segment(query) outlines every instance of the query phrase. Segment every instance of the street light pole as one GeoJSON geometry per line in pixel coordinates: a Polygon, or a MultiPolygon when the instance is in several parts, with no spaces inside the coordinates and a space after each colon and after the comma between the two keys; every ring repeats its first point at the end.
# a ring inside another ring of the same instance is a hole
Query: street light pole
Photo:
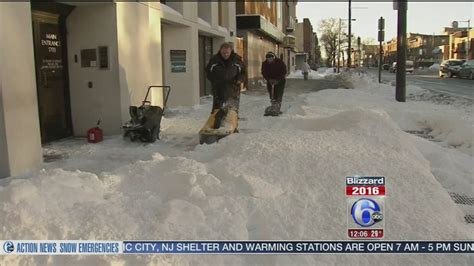
{"type": "Polygon", "coordinates": [[[337,73],[340,73],[340,63],[341,47],[341,18],[339,18],[339,22],[338,39],[338,56],[337,61],[338,59],[337,73]]]}
{"type": "Polygon", "coordinates": [[[407,39],[407,31],[406,33],[407,25],[407,0],[398,0],[397,3],[398,7],[397,22],[398,26],[397,31],[397,58],[396,81],[396,100],[400,102],[406,102],[406,61],[407,39]]]}
{"type": "Polygon", "coordinates": [[[351,15],[351,0],[348,0],[348,36],[348,68],[352,67],[351,66],[351,20],[352,22],[351,15]]]}
{"type": "Polygon", "coordinates": [[[468,25],[467,36],[467,44],[466,57],[466,61],[469,60],[469,56],[470,42],[471,42],[470,37],[470,19],[467,20],[468,25]]]}
{"type": "Polygon", "coordinates": [[[384,40],[384,35],[385,19],[382,17],[381,16],[378,22],[378,26],[379,32],[378,31],[379,50],[379,57],[378,72],[379,70],[378,76],[378,80],[380,84],[381,82],[382,63],[383,48],[382,43],[384,40]]]}

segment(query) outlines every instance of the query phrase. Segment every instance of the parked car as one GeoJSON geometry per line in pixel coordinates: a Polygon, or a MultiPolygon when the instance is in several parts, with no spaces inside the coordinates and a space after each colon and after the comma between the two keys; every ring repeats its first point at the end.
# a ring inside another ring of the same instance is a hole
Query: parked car
{"type": "MultiPolygon", "coordinates": [[[[414,71],[414,62],[412,61],[407,60],[406,63],[406,70],[405,70],[406,72],[413,73],[414,71]]],[[[392,66],[390,68],[390,72],[395,73],[396,73],[397,69],[397,62],[393,62],[392,66]]]]}
{"type": "Polygon", "coordinates": [[[461,67],[465,61],[466,60],[448,59],[450,60],[445,60],[441,63],[439,71],[439,77],[449,76],[450,78],[456,75],[458,75],[458,73],[461,68],[461,67]]]}
{"type": "Polygon", "coordinates": [[[409,60],[407,60],[406,63],[406,72],[413,73],[414,71],[414,62],[409,60]]]}
{"type": "Polygon", "coordinates": [[[383,70],[389,70],[390,68],[389,64],[383,64],[382,67],[383,70]]]}
{"type": "Polygon", "coordinates": [[[458,77],[463,78],[468,78],[472,80],[474,79],[474,60],[468,60],[468,61],[464,63],[458,73],[458,77]]]}

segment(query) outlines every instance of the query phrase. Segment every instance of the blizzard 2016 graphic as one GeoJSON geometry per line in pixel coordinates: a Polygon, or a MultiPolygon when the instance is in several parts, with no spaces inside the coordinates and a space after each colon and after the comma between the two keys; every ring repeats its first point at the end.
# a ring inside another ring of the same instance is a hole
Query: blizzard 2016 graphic
{"type": "Polygon", "coordinates": [[[385,177],[381,176],[347,176],[346,179],[346,195],[349,196],[381,196],[385,195],[385,177]]]}
{"type": "Polygon", "coordinates": [[[385,218],[384,214],[385,208],[384,201],[384,197],[386,193],[385,184],[385,177],[381,176],[348,176],[346,179],[346,196],[348,196],[347,207],[348,237],[352,239],[380,239],[384,237],[384,224],[385,218]]]}

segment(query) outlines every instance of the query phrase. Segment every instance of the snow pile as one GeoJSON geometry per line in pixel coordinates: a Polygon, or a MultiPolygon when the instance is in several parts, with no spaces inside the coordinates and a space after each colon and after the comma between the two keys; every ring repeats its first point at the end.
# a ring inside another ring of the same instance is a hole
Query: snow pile
{"type": "MultiPolygon", "coordinates": [[[[397,124],[405,131],[427,131],[429,136],[440,142],[444,147],[456,148],[461,151],[472,156],[474,153],[474,137],[473,132],[474,118],[472,115],[472,103],[464,110],[456,106],[444,105],[436,105],[430,102],[409,101],[404,103],[394,101],[395,95],[395,89],[392,85],[374,83],[372,77],[366,75],[358,76],[354,74],[349,78],[355,90],[326,90],[307,96],[305,100],[308,104],[305,110],[305,114],[320,116],[331,115],[343,110],[350,108],[360,107],[386,111],[397,124]]],[[[421,94],[427,91],[415,86],[407,86],[407,93],[416,94],[421,94]]]]}
{"type": "MultiPolygon", "coordinates": [[[[311,70],[312,71],[308,72],[308,79],[321,79],[325,77],[328,73],[311,70]]],[[[303,79],[304,77],[302,70],[297,70],[292,72],[286,77],[289,79],[303,79]]]]}
{"type": "MultiPolygon", "coordinates": [[[[63,142],[49,148],[69,153],[67,158],[46,165],[45,169],[30,176],[0,181],[0,228],[3,239],[68,239],[131,240],[135,239],[188,240],[328,240],[347,239],[347,202],[345,194],[345,177],[349,175],[382,175],[387,177],[386,218],[386,240],[437,240],[474,239],[473,229],[463,222],[463,213],[451,199],[443,186],[455,189],[472,185],[472,156],[457,152],[468,142],[462,134],[456,135],[464,143],[456,149],[448,149],[406,133],[402,129],[423,127],[429,125],[439,129],[454,126],[440,123],[457,111],[425,102],[397,103],[393,101],[393,86],[372,84],[368,77],[353,77],[354,90],[327,90],[299,95],[292,94],[290,85],[283,103],[284,116],[278,117],[263,117],[263,111],[268,102],[267,96],[241,96],[239,132],[211,145],[198,145],[197,133],[209,114],[210,104],[171,110],[163,121],[163,139],[155,144],[147,145],[125,142],[118,136],[95,145],[63,142]],[[436,120],[435,111],[442,119],[436,120]],[[451,154],[457,155],[446,162],[451,154]]],[[[191,265],[306,264],[400,264],[400,256],[342,255],[306,256],[268,255],[256,256],[236,255],[214,256],[207,255],[139,256],[118,256],[46,257],[10,256],[0,257],[0,264],[32,264],[67,265],[75,264],[126,265],[191,265]]],[[[441,256],[412,255],[403,257],[403,264],[469,264],[473,256],[445,255],[441,256]]],[[[458,114],[456,118],[472,122],[458,114]]],[[[441,139],[449,136],[439,133],[441,139]]]]}
{"type": "Polygon", "coordinates": [[[435,63],[428,68],[431,70],[439,70],[440,68],[440,64],[436,63],[435,63]]]}

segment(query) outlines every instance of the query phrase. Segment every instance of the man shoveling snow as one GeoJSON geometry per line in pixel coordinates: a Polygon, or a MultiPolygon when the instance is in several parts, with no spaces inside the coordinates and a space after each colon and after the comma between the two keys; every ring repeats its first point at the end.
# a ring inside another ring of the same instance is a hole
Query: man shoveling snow
{"type": "Polygon", "coordinates": [[[281,114],[281,104],[285,86],[287,70],[286,71],[286,66],[282,60],[276,57],[276,55],[272,52],[268,52],[266,55],[266,60],[262,63],[262,67],[261,69],[262,75],[267,82],[267,88],[271,101],[271,105],[265,109],[265,116],[277,116],[281,114]]]}
{"type": "Polygon", "coordinates": [[[222,44],[218,53],[211,58],[206,68],[207,77],[212,84],[213,98],[212,112],[206,123],[199,133],[200,137],[200,143],[212,143],[230,134],[237,132],[238,128],[238,114],[240,98],[240,92],[244,84],[246,73],[246,68],[240,56],[233,51],[233,47],[231,43],[222,44]]]}

